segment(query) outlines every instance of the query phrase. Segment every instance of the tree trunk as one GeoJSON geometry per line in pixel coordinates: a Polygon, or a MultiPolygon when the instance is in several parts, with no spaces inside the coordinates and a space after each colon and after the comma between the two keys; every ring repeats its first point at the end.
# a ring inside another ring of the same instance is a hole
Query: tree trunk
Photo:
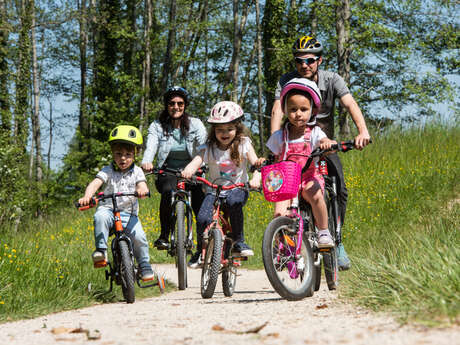
{"type": "Polygon", "coordinates": [[[48,97],[49,109],[49,139],[47,157],[47,161],[48,173],[49,175],[52,150],[53,134],[53,128],[54,124],[53,119],[53,103],[51,102],[51,98],[48,97]]]}
{"type": "Polygon", "coordinates": [[[86,0],[79,0],[78,3],[80,13],[78,18],[79,22],[79,32],[80,70],[80,96],[79,119],[79,127],[81,134],[85,137],[89,137],[89,122],[87,110],[87,98],[86,94],[87,74],[87,54],[88,38],[87,31],[88,33],[87,7],[86,0]]]}
{"type": "Polygon", "coordinates": [[[259,139],[262,156],[265,152],[264,127],[264,122],[262,108],[263,79],[262,70],[262,40],[261,36],[262,34],[262,30],[260,20],[260,15],[259,0],[255,0],[256,12],[256,22],[257,36],[256,40],[257,44],[257,77],[258,99],[257,107],[258,111],[258,117],[259,139]]]}
{"type": "Polygon", "coordinates": [[[151,40],[152,18],[152,10],[153,12],[152,0],[145,0],[144,25],[144,39],[145,45],[142,76],[141,87],[142,85],[142,93],[140,105],[140,131],[143,131],[144,124],[148,125],[148,120],[149,116],[147,106],[146,106],[148,97],[150,93],[150,85],[151,63],[151,53],[150,44],[151,40]]]}
{"type": "MultiPolygon", "coordinates": [[[[337,43],[338,72],[343,78],[348,85],[350,82],[350,55],[351,51],[350,44],[350,25],[349,21],[351,15],[350,4],[349,0],[341,0],[336,7],[336,21],[337,43]]],[[[347,113],[339,103],[339,125],[340,135],[343,137],[348,137],[350,133],[349,123],[347,113]]]]}
{"type": "Polygon", "coordinates": [[[18,62],[16,78],[16,98],[14,124],[14,138],[17,146],[21,148],[22,152],[25,153],[27,149],[27,142],[29,131],[28,119],[29,109],[30,74],[31,48],[30,38],[31,22],[31,15],[33,8],[30,0],[18,0],[17,8],[20,13],[19,17],[20,21],[18,56],[18,62]]]}
{"type": "Polygon", "coordinates": [[[8,83],[9,79],[9,66],[8,62],[9,38],[10,27],[7,14],[5,0],[0,0],[0,134],[4,134],[7,137],[11,137],[11,123],[12,119],[10,109],[10,100],[8,83]]]}
{"type": "Polygon", "coordinates": [[[168,35],[168,39],[166,51],[164,59],[163,69],[160,83],[161,87],[161,91],[165,91],[168,86],[169,77],[171,66],[171,62],[172,52],[175,48],[176,26],[176,0],[171,0],[170,6],[169,19],[170,27],[168,35]]]}
{"type": "Polygon", "coordinates": [[[246,23],[248,11],[250,0],[246,0],[243,6],[243,10],[240,22],[239,15],[239,0],[233,0],[233,49],[231,62],[227,74],[227,84],[223,91],[223,95],[227,94],[227,91],[230,90],[230,99],[235,102],[238,102],[238,88],[239,66],[241,57],[240,54],[243,32],[246,23]]]}
{"type": "Polygon", "coordinates": [[[312,37],[316,37],[317,33],[318,26],[317,11],[317,7],[318,5],[317,0],[312,0],[310,7],[311,11],[310,12],[310,32],[312,37]]]}

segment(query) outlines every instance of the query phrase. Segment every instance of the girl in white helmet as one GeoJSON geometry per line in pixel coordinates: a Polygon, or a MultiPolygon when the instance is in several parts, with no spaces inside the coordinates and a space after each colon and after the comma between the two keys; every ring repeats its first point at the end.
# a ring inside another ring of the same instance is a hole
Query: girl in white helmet
{"type": "MultiPolygon", "coordinates": [[[[281,92],[280,99],[282,109],[287,118],[284,128],[274,132],[267,142],[267,147],[276,155],[279,160],[293,160],[303,167],[312,151],[316,148],[327,149],[337,142],[328,139],[326,135],[316,123],[315,118],[319,111],[321,104],[321,94],[315,82],[305,78],[295,78],[286,83],[281,92]]],[[[316,225],[319,231],[318,243],[320,248],[327,248],[335,245],[328,229],[328,217],[327,210],[323,195],[324,187],[324,179],[318,171],[316,164],[312,164],[302,175],[301,181],[302,197],[311,205],[316,225]]],[[[288,214],[291,200],[275,203],[275,217],[288,214]]]]}
{"type": "MultiPolygon", "coordinates": [[[[242,122],[243,116],[243,109],[237,104],[230,101],[223,101],[216,104],[212,109],[207,121],[211,126],[206,144],[199,148],[199,154],[182,170],[182,176],[189,179],[203,163],[209,165],[209,178],[212,182],[216,178],[223,177],[228,178],[234,183],[244,183],[248,182],[247,164],[259,166],[263,160],[258,158],[253,147],[246,128],[242,122]]],[[[232,249],[242,256],[250,256],[254,255],[253,251],[244,241],[243,207],[248,200],[248,191],[237,188],[220,193],[225,197],[224,206],[228,211],[235,243],[232,249]]],[[[215,194],[208,193],[203,202],[197,218],[197,251],[192,257],[189,263],[189,267],[196,268],[200,266],[201,238],[206,226],[211,223],[215,194]]],[[[249,183],[251,187],[256,188],[260,187],[260,173],[256,172],[249,183]]]]}

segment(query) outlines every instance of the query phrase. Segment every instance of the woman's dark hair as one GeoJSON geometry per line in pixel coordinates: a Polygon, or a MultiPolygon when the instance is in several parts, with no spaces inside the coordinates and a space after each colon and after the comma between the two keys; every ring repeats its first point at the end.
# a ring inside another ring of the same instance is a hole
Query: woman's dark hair
{"type": "MultiPolygon", "coordinates": [[[[171,97],[166,101],[165,102],[165,107],[159,116],[159,121],[162,127],[164,134],[167,135],[168,133],[168,129],[172,128],[172,119],[170,115],[169,114],[167,107],[167,102],[174,97],[178,96],[179,97],[184,98],[177,94],[171,94],[171,97]]],[[[186,136],[187,135],[190,128],[190,115],[185,111],[186,107],[185,106],[184,111],[184,112],[180,119],[180,128],[182,136],[186,136]]],[[[185,104],[185,99],[184,102],[185,104]]]]}
{"type": "MultiPolygon", "coordinates": [[[[250,137],[250,133],[246,126],[239,120],[235,120],[237,121],[232,122],[236,127],[236,134],[230,146],[230,156],[231,160],[235,163],[235,165],[239,167],[241,162],[241,159],[239,151],[239,147],[241,143],[243,137],[250,137]]],[[[211,153],[215,143],[216,147],[218,143],[217,138],[215,134],[215,127],[221,124],[212,123],[210,129],[209,128],[207,143],[209,148],[211,148],[211,153]]]]}

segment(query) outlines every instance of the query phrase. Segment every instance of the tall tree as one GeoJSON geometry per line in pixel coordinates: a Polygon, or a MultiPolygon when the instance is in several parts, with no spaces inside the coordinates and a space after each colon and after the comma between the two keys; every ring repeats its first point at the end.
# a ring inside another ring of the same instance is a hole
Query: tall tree
{"type": "Polygon", "coordinates": [[[14,136],[17,147],[21,147],[23,153],[26,153],[27,141],[29,130],[28,120],[30,108],[29,101],[31,74],[31,44],[30,35],[32,23],[32,16],[33,10],[32,1],[28,0],[18,0],[17,5],[17,9],[19,13],[20,23],[18,46],[18,55],[16,81],[16,98],[14,122],[14,136]]]}
{"type": "Polygon", "coordinates": [[[8,61],[10,25],[6,8],[6,4],[9,0],[0,0],[0,132],[7,137],[11,137],[11,123],[12,119],[10,106],[9,83],[9,65],[8,61]]]}
{"type": "Polygon", "coordinates": [[[170,25],[168,33],[168,37],[165,55],[164,56],[163,68],[162,72],[160,85],[162,90],[166,90],[169,80],[169,76],[171,69],[172,61],[172,52],[175,47],[176,29],[177,28],[176,23],[176,0],[170,0],[169,17],[169,25],[170,25]]]}
{"type": "MultiPolygon", "coordinates": [[[[350,82],[350,56],[351,52],[350,43],[350,23],[349,23],[351,15],[350,2],[349,0],[337,1],[336,14],[337,49],[337,55],[338,73],[345,81],[348,85],[350,82]]],[[[348,137],[350,133],[347,114],[340,103],[338,108],[340,133],[343,137],[348,137]]]]}

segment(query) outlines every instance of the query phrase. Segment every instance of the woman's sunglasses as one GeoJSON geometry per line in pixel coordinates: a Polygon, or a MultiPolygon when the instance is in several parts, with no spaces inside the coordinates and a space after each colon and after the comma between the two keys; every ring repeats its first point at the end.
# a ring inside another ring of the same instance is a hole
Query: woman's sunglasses
{"type": "Polygon", "coordinates": [[[173,101],[169,101],[168,104],[168,105],[172,107],[177,104],[179,106],[177,107],[182,107],[184,106],[184,102],[182,101],[177,102],[173,101]]]}
{"type": "Polygon", "coordinates": [[[305,58],[295,57],[295,62],[301,64],[305,63],[306,64],[308,65],[312,64],[320,59],[319,55],[314,57],[305,58]]]}

